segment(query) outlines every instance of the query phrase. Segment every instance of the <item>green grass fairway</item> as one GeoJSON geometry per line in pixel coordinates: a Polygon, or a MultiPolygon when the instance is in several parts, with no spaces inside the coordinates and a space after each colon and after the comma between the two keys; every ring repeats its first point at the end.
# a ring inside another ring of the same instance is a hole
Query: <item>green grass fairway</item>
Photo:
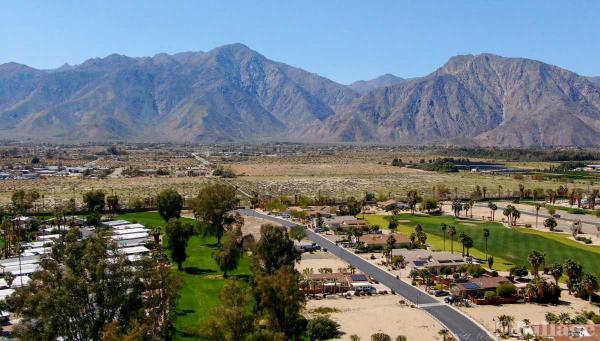
{"type": "MultiPolygon", "coordinates": [[[[216,237],[192,236],[189,241],[187,251],[188,257],[184,264],[185,272],[182,272],[184,282],[177,308],[175,323],[177,340],[198,340],[197,334],[202,324],[210,315],[210,310],[220,304],[218,296],[222,289],[229,279],[223,279],[222,275],[212,257],[216,242],[216,237]]],[[[144,212],[119,215],[116,219],[134,220],[147,226],[163,227],[165,223],[157,212],[144,212]]],[[[241,261],[238,268],[229,275],[232,277],[250,276],[250,262],[248,257],[244,257],[241,261]]],[[[193,219],[184,219],[193,223],[193,219]]]]}
{"type": "MultiPolygon", "coordinates": [[[[490,222],[481,222],[464,219],[457,219],[452,216],[434,216],[401,214],[400,218],[401,222],[398,231],[409,236],[414,230],[415,224],[420,224],[428,236],[428,243],[432,244],[435,249],[443,249],[443,234],[440,227],[441,223],[455,226],[457,231],[454,244],[454,252],[461,252],[462,246],[457,241],[458,233],[464,232],[473,238],[474,246],[471,250],[471,254],[478,258],[485,258],[485,244],[482,229],[487,227],[490,231],[490,237],[488,241],[488,252],[495,258],[494,269],[506,270],[516,264],[530,266],[527,257],[532,250],[537,250],[546,254],[546,261],[548,265],[555,262],[561,263],[570,258],[579,262],[583,265],[586,272],[591,272],[600,276],[600,247],[583,245],[570,240],[564,235],[548,233],[521,228],[509,229],[498,223],[490,222]]],[[[384,228],[388,228],[389,216],[366,215],[365,218],[372,224],[377,224],[384,228]]],[[[446,250],[450,250],[450,242],[447,236],[446,245],[446,250]]]]}

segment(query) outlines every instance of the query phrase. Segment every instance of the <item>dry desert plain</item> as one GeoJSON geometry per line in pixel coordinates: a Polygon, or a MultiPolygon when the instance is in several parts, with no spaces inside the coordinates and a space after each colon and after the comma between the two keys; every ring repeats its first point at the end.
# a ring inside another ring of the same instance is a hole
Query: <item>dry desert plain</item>
{"type": "MultiPolygon", "coordinates": [[[[249,193],[253,192],[269,195],[305,195],[314,197],[318,195],[340,198],[349,196],[362,197],[366,191],[401,197],[410,189],[417,189],[424,195],[432,194],[433,187],[445,186],[453,195],[455,190],[459,195],[468,196],[478,186],[487,188],[488,194],[492,196],[513,194],[521,183],[527,187],[556,188],[560,185],[583,188],[589,186],[587,182],[562,179],[544,180],[532,180],[529,174],[520,179],[510,175],[494,175],[464,171],[457,173],[440,173],[389,165],[394,156],[388,153],[358,154],[343,153],[335,156],[261,157],[252,157],[228,159],[220,158],[209,158],[213,164],[233,169],[238,176],[228,181],[249,193]]],[[[91,189],[101,189],[119,195],[124,206],[132,199],[152,196],[161,189],[170,187],[176,189],[186,197],[193,197],[206,182],[218,180],[211,177],[176,177],[172,174],[166,176],[86,178],[68,177],[54,177],[31,180],[10,180],[0,181],[0,205],[9,202],[12,192],[18,189],[37,189],[44,197],[40,204],[47,208],[71,198],[81,201],[81,193],[91,189]]],[[[197,160],[187,157],[170,157],[162,155],[133,153],[126,157],[99,158],[96,162],[97,166],[120,167],[156,167],[174,170],[200,165],[197,160]]],[[[550,163],[514,163],[515,167],[547,167],[550,163]]],[[[402,159],[416,162],[423,156],[404,155],[402,159]]]]}

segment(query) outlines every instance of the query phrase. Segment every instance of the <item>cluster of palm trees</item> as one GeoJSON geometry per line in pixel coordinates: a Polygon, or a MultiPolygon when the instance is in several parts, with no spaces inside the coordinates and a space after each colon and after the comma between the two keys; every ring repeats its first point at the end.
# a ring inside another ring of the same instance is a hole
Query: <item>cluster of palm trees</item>
{"type": "Polygon", "coordinates": [[[510,225],[515,226],[517,223],[517,221],[520,217],[521,213],[516,207],[512,205],[508,205],[503,211],[503,215],[506,216],[508,221],[510,225]]]}
{"type": "MultiPolygon", "coordinates": [[[[452,226],[443,223],[440,225],[443,234],[443,238],[444,252],[446,249],[446,235],[450,236],[451,242],[450,248],[452,253],[454,253],[454,238],[457,234],[456,227],[452,226]]],[[[473,247],[474,243],[473,238],[461,231],[458,235],[459,240],[462,246],[462,255],[465,256],[465,249],[468,257],[470,255],[469,250],[473,247]]],[[[490,234],[489,229],[483,229],[483,234],[485,241],[486,257],[487,259],[488,241],[490,234]]]]}
{"type": "Polygon", "coordinates": [[[515,320],[514,316],[504,314],[497,317],[497,319],[498,323],[500,323],[501,331],[503,335],[510,335],[511,333],[513,324],[515,320]]]}
{"type": "Polygon", "coordinates": [[[460,216],[460,212],[464,210],[465,212],[465,217],[470,213],[470,217],[471,219],[473,214],[472,209],[475,203],[476,202],[472,199],[471,199],[467,202],[463,203],[459,200],[454,200],[451,205],[452,210],[454,213],[455,217],[459,217],[460,216]]]}
{"type": "Polygon", "coordinates": [[[418,247],[424,246],[425,245],[427,240],[427,236],[422,227],[419,223],[415,226],[415,230],[409,237],[412,244],[418,247]]]}
{"type": "Polygon", "coordinates": [[[567,284],[569,291],[569,295],[573,292],[580,296],[587,295],[591,304],[593,294],[600,289],[600,285],[596,276],[590,273],[584,273],[582,265],[568,258],[563,264],[555,263],[544,269],[544,271],[551,275],[554,279],[554,283],[548,283],[541,278],[538,271],[545,266],[545,254],[535,250],[529,254],[528,259],[531,265],[531,272],[535,279],[526,287],[525,295],[531,298],[541,300],[551,298],[557,299],[560,295],[560,289],[558,285],[559,280],[565,273],[567,276],[567,284]]]}

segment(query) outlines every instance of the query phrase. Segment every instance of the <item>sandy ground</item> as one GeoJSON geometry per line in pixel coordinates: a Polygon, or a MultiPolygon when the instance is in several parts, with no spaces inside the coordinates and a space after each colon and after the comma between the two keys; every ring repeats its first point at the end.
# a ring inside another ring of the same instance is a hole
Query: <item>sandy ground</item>
{"type": "Polygon", "coordinates": [[[309,300],[306,307],[309,312],[318,307],[329,307],[338,309],[340,311],[330,314],[331,318],[340,324],[340,330],[344,333],[340,340],[350,340],[350,335],[357,335],[363,340],[370,340],[370,336],[374,333],[381,332],[388,334],[394,339],[400,335],[406,336],[408,340],[439,340],[438,331],[443,328],[440,324],[425,312],[419,309],[398,304],[399,296],[393,295],[382,295],[380,296],[364,297],[348,299],[336,298],[321,300],[309,300]]]}
{"type": "Polygon", "coordinates": [[[564,302],[559,305],[547,305],[527,303],[525,304],[513,304],[497,306],[482,306],[460,307],[459,309],[463,311],[490,331],[494,331],[498,328],[494,320],[498,316],[505,314],[515,317],[513,329],[522,325],[523,319],[527,319],[533,324],[546,324],[545,315],[548,312],[559,314],[564,312],[568,313],[573,317],[585,310],[591,310],[596,311],[597,307],[591,305],[586,301],[569,295],[565,291],[560,299],[564,302]]]}
{"type": "Polygon", "coordinates": [[[312,253],[303,253],[301,261],[296,265],[296,269],[301,272],[307,268],[312,268],[316,274],[320,268],[331,268],[335,272],[339,272],[338,269],[343,268],[347,268],[348,264],[335,256],[328,252],[319,251],[312,253]]]}
{"type": "MultiPolygon", "coordinates": [[[[321,300],[308,300],[306,305],[307,313],[311,316],[311,311],[319,307],[328,307],[340,310],[331,314],[331,318],[340,324],[340,329],[343,333],[340,340],[350,340],[350,335],[356,334],[363,340],[369,340],[372,333],[383,332],[394,338],[399,335],[404,335],[410,340],[438,340],[437,332],[443,328],[439,323],[425,312],[421,310],[400,305],[401,296],[388,294],[379,296],[361,297],[353,297],[349,299],[334,297],[321,300]],[[408,319],[412,323],[407,323],[408,319]]],[[[334,272],[341,268],[346,268],[348,264],[328,252],[316,252],[314,253],[304,253],[300,262],[296,267],[301,273],[304,268],[311,268],[316,272],[321,268],[332,268],[334,272]]],[[[379,290],[390,290],[378,283],[375,287],[379,290]]]]}
{"type": "Polygon", "coordinates": [[[268,220],[251,216],[243,216],[244,220],[244,225],[242,226],[242,230],[243,234],[252,234],[257,241],[260,237],[260,227],[264,224],[269,224],[278,225],[278,224],[268,220]]]}

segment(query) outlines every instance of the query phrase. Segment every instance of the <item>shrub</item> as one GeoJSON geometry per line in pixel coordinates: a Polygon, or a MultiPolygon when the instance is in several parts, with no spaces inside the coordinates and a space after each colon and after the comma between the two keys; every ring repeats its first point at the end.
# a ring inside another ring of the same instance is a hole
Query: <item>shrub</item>
{"type": "Polygon", "coordinates": [[[435,289],[436,290],[442,290],[444,289],[444,285],[442,284],[436,284],[435,289]]]}
{"type": "Polygon", "coordinates": [[[327,314],[339,312],[339,309],[330,307],[318,307],[313,310],[313,313],[320,314],[327,314]]]}
{"type": "Polygon", "coordinates": [[[600,315],[593,315],[591,319],[594,324],[600,324],[600,315]]]}
{"type": "Polygon", "coordinates": [[[513,266],[509,271],[511,276],[522,277],[527,276],[528,272],[527,268],[524,266],[513,266]]]}
{"type": "Polygon", "coordinates": [[[371,335],[371,340],[374,341],[392,341],[390,336],[384,333],[376,333],[371,335]]]}
{"type": "Polygon", "coordinates": [[[312,340],[325,340],[332,339],[337,337],[339,333],[339,324],[332,320],[326,316],[319,316],[315,318],[310,320],[307,325],[307,336],[312,340]]]}
{"type": "Polygon", "coordinates": [[[516,288],[515,285],[509,282],[507,282],[499,285],[496,290],[497,295],[501,297],[509,297],[513,296],[516,292],[516,288]]]}
{"type": "Polygon", "coordinates": [[[469,274],[470,275],[477,278],[478,277],[479,277],[485,273],[485,270],[479,265],[469,265],[468,270],[467,270],[469,274]]]}
{"type": "Polygon", "coordinates": [[[496,298],[497,296],[496,292],[492,291],[485,291],[484,296],[485,299],[488,300],[492,300],[496,298]]]}

